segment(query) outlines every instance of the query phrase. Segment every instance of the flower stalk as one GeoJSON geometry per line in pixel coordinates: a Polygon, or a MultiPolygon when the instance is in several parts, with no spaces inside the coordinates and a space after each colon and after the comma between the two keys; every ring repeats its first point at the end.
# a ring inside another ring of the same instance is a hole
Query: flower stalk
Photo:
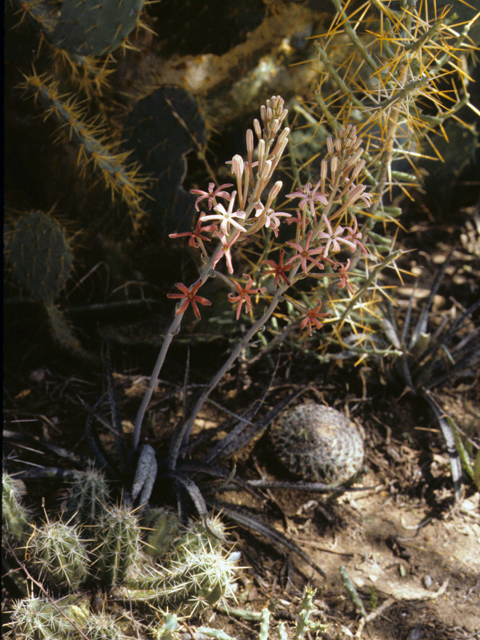
{"type": "MultiPolygon", "coordinates": [[[[175,316],[167,332],[136,419],[133,438],[134,449],[139,445],[141,426],[172,340],[180,328],[183,317],[189,306],[198,320],[201,316],[197,304],[209,306],[211,302],[197,293],[208,279],[219,274],[233,292],[229,293],[228,300],[235,307],[237,321],[242,313],[253,314],[253,296],[267,300],[267,306],[234,348],[225,362],[198,397],[187,419],[178,426],[171,441],[168,462],[169,470],[175,470],[182,447],[187,444],[193,425],[204,402],[252,339],[269,321],[288,290],[305,277],[331,276],[327,279],[354,295],[354,290],[349,280],[350,258],[344,264],[333,257],[344,248],[353,254],[358,246],[366,253],[356,217],[350,214],[351,207],[360,199],[367,208],[371,205],[371,198],[363,184],[355,184],[363,169],[361,140],[357,139],[354,126],[340,131],[336,140],[328,139],[328,157],[322,161],[319,181],[314,187],[309,183],[286,196],[291,200],[299,199],[296,219],[291,213],[276,211],[275,202],[283,187],[282,180],[274,180],[276,170],[288,143],[290,129],[283,124],[288,113],[280,96],[273,96],[260,110],[261,122],[256,118],[246,134],[247,160],[236,154],[230,162],[236,188],[230,192],[231,184],[209,184],[208,191],[192,190],[198,197],[195,205],[200,214],[194,231],[170,235],[174,238],[189,237],[189,245],[200,252],[203,266],[195,283],[190,288],[181,282],[175,285],[180,292],[168,294],[169,298],[178,300],[175,316]],[[235,273],[233,250],[249,237],[264,245],[264,255],[269,258],[269,249],[279,252],[278,262],[272,259],[261,260],[254,273],[242,273],[247,283],[243,286],[233,277],[235,273]],[[284,222],[296,225],[295,240],[283,243],[279,239],[279,229],[284,222]],[[269,295],[265,286],[254,286],[254,281],[263,280],[274,275],[274,293],[269,295]],[[229,276],[218,270],[224,257],[229,276]],[[264,234],[271,231],[276,240],[266,242],[264,234]],[[254,133],[258,139],[256,151],[254,147],[254,133]],[[337,222],[344,219],[348,225],[342,226],[337,222]]],[[[311,336],[314,329],[321,329],[327,312],[319,313],[323,301],[315,300],[312,307],[294,303],[294,308],[303,318],[298,325],[311,336]]]]}

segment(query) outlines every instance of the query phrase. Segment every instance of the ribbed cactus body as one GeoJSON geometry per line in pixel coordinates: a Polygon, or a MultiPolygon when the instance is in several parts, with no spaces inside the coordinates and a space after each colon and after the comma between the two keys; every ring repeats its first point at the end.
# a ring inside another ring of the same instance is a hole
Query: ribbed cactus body
{"type": "Polygon", "coordinates": [[[92,537],[93,534],[92,527],[98,525],[108,507],[109,493],[108,485],[103,474],[96,469],[92,468],[85,472],[82,478],[75,482],[70,488],[65,504],[65,519],[71,523],[86,528],[87,536],[92,537]]]}
{"type": "MultiPolygon", "coordinates": [[[[177,540],[169,568],[170,574],[167,579],[167,588],[177,586],[176,593],[171,593],[174,601],[185,601],[196,606],[202,602],[211,605],[221,598],[233,595],[233,585],[236,573],[235,561],[225,552],[221,540],[212,534],[200,524],[189,530],[177,540]],[[182,585],[182,590],[178,590],[178,585],[182,585]]],[[[223,538],[223,528],[217,519],[214,524],[223,538]]]]}
{"type": "Polygon", "coordinates": [[[96,615],[90,615],[87,619],[85,624],[82,629],[89,640],[122,640],[126,637],[122,632],[117,622],[113,616],[103,613],[96,615]]]}
{"type": "MultiPolygon", "coordinates": [[[[195,525],[177,538],[171,551],[159,564],[145,562],[130,573],[126,586],[119,589],[117,595],[122,599],[147,602],[163,607],[176,608],[182,607],[182,613],[186,606],[191,611],[212,605],[219,600],[233,595],[237,568],[235,564],[237,559],[236,555],[226,552],[220,539],[210,533],[202,525],[195,525]]],[[[223,527],[219,521],[215,519],[214,524],[223,538],[223,527]]]]}
{"type": "Polygon", "coordinates": [[[143,6],[143,0],[81,0],[63,0],[60,15],[52,36],[53,44],[74,54],[96,56],[108,53],[119,47],[138,24],[138,18],[143,6]]]}
{"type": "Polygon", "coordinates": [[[107,586],[112,586],[124,581],[131,566],[138,560],[140,551],[140,527],[136,517],[128,507],[111,506],[105,511],[95,535],[96,541],[95,555],[96,559],[94,567],[97,576],[101,583],[107,586]]]}
{"type": "Polygon", "coordinates": [[[79,599],[75,596],[67,596],[55,601],[56,607],[49,600],[32,596],[16,603],[13,608],[11,626],[16,640],[79,640],[80,636],[79,630],[90,640],[122,640],[126,637],[113,616],[103,613],[95,615],[90,612],[89,599],[79,599]]]}
{"type": "Polygon", "coordinates": [[[78,531],[75,527],[57,521],[52,523],[48,522],[41,527],[36,529],[28,541],[27,553],[40,576],[55,588],[72,591],[79,588],[88,576],[89,561],[86,549],[78,531]]]}
{"type": "MultiPolygon", "coordinates": [[[[79,637],[72,625],[62,613],[47,599],[31,596],[15,604],[12,613],[12,619],[11,626],[14,631],[14,637],[19,640],[66,640],[79,637]]],[[[58,607],[62,608],[62,600],[56,602],[58,607]]]]}
{"type": "Polygon", "coordinates": [[[148,511],[142,518],[142,527],[147,530],[146,542],[144,549],[147,554],[162,558],[166,556],[179,532],[180,528],[180,521],[177,513],[169,509],[163,508],[156,508],[148,511]]]}
{"type": "Polygon", "coordinates": [[[52,303],[66,283],[70,274],[73,258],[71,250],[62,227],[50,216],[40,211],[34,211],[23,216],[17,223],[13,234],[8,245],[10,262],[14,276],[22,287],[37,300],[46,304],[52,303]]]}
{"type": "Polygon", "coordinates": [[[23,492],[22,484],[11,477],[6,473],[2,473],[2,534],[12,542],[21,543],[26,539],[29,526],[28,522],[29,516],[27,509],[21,503],[21,495],[23,492]]]}

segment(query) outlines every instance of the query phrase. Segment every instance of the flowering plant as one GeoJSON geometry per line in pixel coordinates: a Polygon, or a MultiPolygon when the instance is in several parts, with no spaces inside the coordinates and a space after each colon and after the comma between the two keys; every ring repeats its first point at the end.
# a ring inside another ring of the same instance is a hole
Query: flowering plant
{"type": "MultiPolygon", "coordinates": [[[[208,279],[218,274],[231,289],[227,299],[235,306],[237,321],[243,311],[248,314],[259,299],[266,300],[266,307],[232,351],[225,363],[201,393],[185,423],[181,424],[172,439],[169,456],[169,468],[174,471],[181,448],[188,440],[192,426],[204,402],[252,338],[269,320],[289,289],[305,278],[329,277],[352,295],[354,290],[349,280],[350,259],[342,263],[334,257],[344,248],[353,253],[359,248],[367,255],[352,207],[360,200],[366,208],[371,206],[371,197],[364,185],[355,183],[366,163],[361,158],[363,151],[353,125],[339,132],[337,139],[327,141],[328,157],[321,162],[320,179],[314,187],[309,183],[286,196],[291,200],[299,200],[295,216],[290,213],[277,211],[275,202],[284,184],[279,180],[271,183],[288,142],[290,130],[284,123],[288,112],[281,97],[273,96],[261,110],[261,123],[257,118],[246,134],[247,160],[236,154],[229,163],[236,184],[226,183],[216,187],[214,183],[209,184],[208,191],[192,190],[198,197],[195,205],[200,214],[194,231],[170,234],[172,238],[189,237],[189,244],[200,252],[203,265],[196,283],[189,287],[182,283],[175,284],[180,293],[167,294],[169,298],[178,299],[175,317],[167,332],[135,423],[134,448],[138,447],[141,425],[169,347],[174,336],[179,330],[185,312],[190,305],[196,317],[200,318],[199,305],[210,305],[209,301],[196,293],[208,279]],[[284,222],[295,225],[295,239],[282,245],[278,240],[279,258],[262,260],[258,279],[263,280],[274,276],[273,293],[268,294],[265,286],[253,288],[255,274],[243,273],[245,284],[234,278],[235,270],[232,249],[251,239],[260,237],[264,230],[271,230],[276,241],[279,237],[279,229],[284,222]],[[229,276],[218,270],[224,257],[229,276]],[[254,132],[258,140],[255,154],[254,132]]],[[[303,317],[299,326],[311,335],[314,329],[321,329],[328,313],[320,311],[323,302],[317,299],[312,307],[308,307],[289,297],[290,301],[303,317]]]]}

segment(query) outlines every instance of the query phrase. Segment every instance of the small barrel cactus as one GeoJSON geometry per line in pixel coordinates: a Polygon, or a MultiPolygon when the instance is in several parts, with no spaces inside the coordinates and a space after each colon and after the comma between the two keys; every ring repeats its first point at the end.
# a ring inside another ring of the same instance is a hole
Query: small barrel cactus
{"type": "Polygon", "coordinates": [[[25,541],[29,530],[28,520],[29,516],[27,509],[21,504],[21,494],[24,492],[23,483],[13,478],[6,473],[2,473],[2,533],[9,541],[17,543],[21,543],[25,541]]]}
{"type": "Polygon", "coordinates": [[[311,403],[299,405],[285,412],[271,431],[271,439],[276,454],[283,465],[294,475],[308,482],[316,482],[334,486],[342,484],[354,476],[360,469],[363,461],[364,451],[363,439],[356,425],[334,408],[311,403]]]}
{"type": "Polygon", "coordinates": [[[106,586],[113,586],[124,581],[128,571],[140,557],[141,531],[137,518],[127,506],[111,506],[106,509],[95,533],[96,544],[95,553],[96,558],[94,566],[97,577],[106,586]]]}
{"type": "Polygon", "coordinates": [[[89,562],[87,551],[76,527],[58,521],[45,523],[42,527],[36,528],[28,541],[27,548],[27,554],[30,558],[40,577],[56,588],[73,591],[79,588],[82,583],[87,579],[89,562]]]}

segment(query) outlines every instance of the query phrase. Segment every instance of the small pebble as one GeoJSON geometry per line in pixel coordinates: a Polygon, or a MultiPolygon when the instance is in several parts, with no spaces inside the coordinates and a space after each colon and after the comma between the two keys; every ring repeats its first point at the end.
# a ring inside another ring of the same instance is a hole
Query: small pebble
{"type": "Polygon", "coordinates": [[[426,574],[423,578],[423,584],[426,589],[430,589],[433,583],[433,581],[430,575],[426,574]]]}

